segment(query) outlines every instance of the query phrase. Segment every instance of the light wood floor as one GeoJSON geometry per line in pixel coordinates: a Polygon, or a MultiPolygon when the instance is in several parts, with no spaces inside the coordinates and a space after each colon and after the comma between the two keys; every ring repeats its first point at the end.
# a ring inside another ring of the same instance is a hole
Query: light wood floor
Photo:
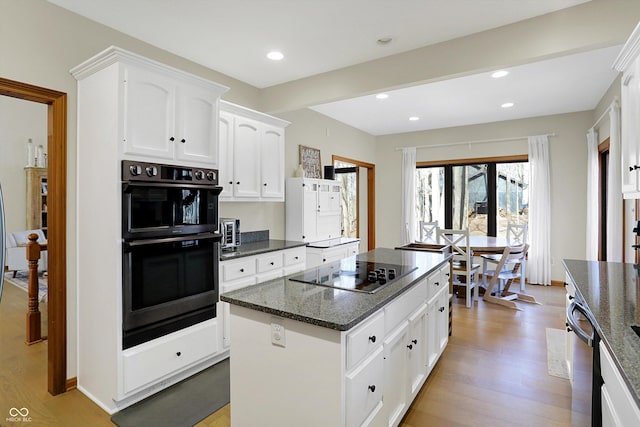
{"type": "MultiPolygon", "coordinates": [[[[564,328],[564,288],[529,286],[528,290],[544,305],[520,304],[525,309],[519,312],[480,301],[473,309],[466,309],[463,301],[454,299],[454,327],[448,346],[401,424],[405,427],[448,426],[588,426],[590,422],[590,397],[588,393],[572,391],[569,381],[547,375],[545,328],[564,328]]],[[[24,344],[24,310],[26,306],[26,293],[7,283],[0,307],[0,426],[23,426],[28,424],[6,422],[11,407],[28,408],[32,419],[29,426],[112,426],[109,416],[76,389],[54,398],[46,392],[46,342],[30,346],[24,344]]],[[[199,427],[230,427],[230,411],[228,405],[198,424],[199,427]]],[[[576,368],[582,372],[589,372],[588,351],[585,345],[577,345],[576,368]]],[[[576,387],[585,386],[578,377],[576,387]]]]}

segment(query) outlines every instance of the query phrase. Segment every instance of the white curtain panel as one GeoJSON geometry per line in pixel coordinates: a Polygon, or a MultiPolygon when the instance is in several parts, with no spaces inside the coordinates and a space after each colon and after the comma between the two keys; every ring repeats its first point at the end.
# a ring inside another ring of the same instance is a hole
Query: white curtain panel
{"type": "Polygon", "coordinates": [[[402,240],[402,244],[407,244],[416,241],[416,211],[415,186],[416,164],[416,147],[407,147],[402,149],[402,202],[401,221],[402,227],[401,232],[402,240]]]}
{"type": "Polygon", "coordinates": [[[530,245],[527,269],[530,283],[534,284],[551,285],[551,255],[550,234],[551,226],[550,191],[550,166],[549,143],[547,134],[528,137],[530,178],[529,193],[529,225],[530,245]]]}
{"type": "Polygon", "coordinates": [[[598,134],[592,127],[587,133],[587,196],[586,219],[586,260],[596,261],[598,257],[598,223],[599,219],[598,210],[598,198],[599,192],[598,181],[599,175],[598,154],[598,134]]]}
{"type": "Polygon", "coordinates": [[[621,175],[621,157],[620,134],[620,116],[618,103],[616,101],[612,106],[609,113],[610,121],[610,139],[608,173],[607,210],[607,261],[612,262],[622,262],[623,258],[623,205],[621,175]]]}

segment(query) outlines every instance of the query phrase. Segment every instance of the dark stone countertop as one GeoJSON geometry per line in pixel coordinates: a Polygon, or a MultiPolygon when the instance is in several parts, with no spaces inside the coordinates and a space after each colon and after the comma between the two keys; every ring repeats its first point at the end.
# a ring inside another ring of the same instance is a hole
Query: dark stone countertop
{"type": "Polygon", "coordinates": [[[288,249],[308,245],[304,242],[284,240],[278,240],[271,239],[248,243],[243,243],[234,250],[222,250],[220,256],[220,260],[224,261],[249,256],[275,251],[288,249]]]}
{"type": "Polygon", "coordinates": [[[611,353],[636,402],[640,407],[640,337],[632,330],[631,325],[640,325],[640,275],[634,264],[575,260],[562,260],[572,281],[597,322],[596,328],[601,338],[611,353]]]}
{"type": "Polygon", "coordinates": [[[222,294],[220,298],[222,301],[275,315],[340,331],[349,330],[373,313],[426,277],[449,260],[450,255],[439,253],[395,250],[391,249],[375,249],[375,250],[357,255],[357,260],[414,266],[418,268],[373,294],[329,288],[315,285],[289,281],[288,276],[222,294]]]}

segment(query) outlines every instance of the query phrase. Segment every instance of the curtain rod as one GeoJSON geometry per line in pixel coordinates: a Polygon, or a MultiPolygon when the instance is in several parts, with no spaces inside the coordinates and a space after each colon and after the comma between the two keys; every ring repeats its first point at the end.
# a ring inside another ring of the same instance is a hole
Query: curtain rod
{"type": "Polygon", "coordinates": [[[596,127],[604,118],[617,103],[618,102],[618,98],[616,95],[611,103],[605,110],[592,126],[590,129],[592,129],[596,127]]]}
{"type": "MultiPolygon", "coordinates": [[[[457,142],[440,144],[431,145],[427,145],[412,147],[418,149],[431,148],[452,146],[463,145],[468,145],[482,143],[490,143],[512,141],[524,139],[528,139],[530,136],[518,136],[516,137],[500,138],[480,140],[466,141],[457,142]]],[[[400,151],[404,148],[411,148],[409,147],[396,147],[394,151],[400,151]]],[[[548,133],[542,135],[551,136],[556,136],[556,133],[548,133]]]]}

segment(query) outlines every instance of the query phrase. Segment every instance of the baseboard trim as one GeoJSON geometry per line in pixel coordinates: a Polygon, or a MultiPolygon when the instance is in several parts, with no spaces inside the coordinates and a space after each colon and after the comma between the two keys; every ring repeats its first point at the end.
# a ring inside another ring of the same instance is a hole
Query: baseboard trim
{"type": "Polygon", "coordinates": [[[73,377],[66,380],[66,391],[69,391],[73,389],[77,388],[77,377],[73,377]]]}

